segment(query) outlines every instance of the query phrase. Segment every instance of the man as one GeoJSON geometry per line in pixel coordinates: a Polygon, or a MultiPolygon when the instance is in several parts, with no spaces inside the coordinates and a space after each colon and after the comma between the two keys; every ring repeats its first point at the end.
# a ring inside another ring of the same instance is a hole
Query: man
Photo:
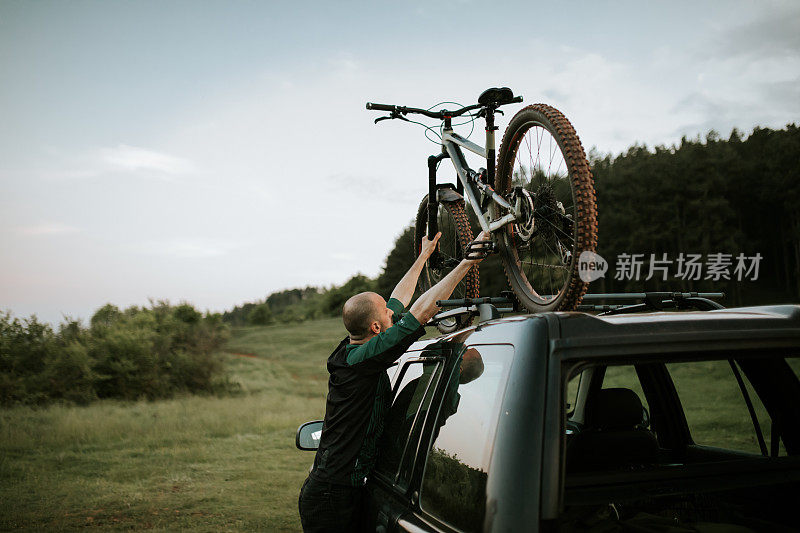
{"type": "MultiPolygon", "coordinates": [[[[375,462],[378,440],[383,430],[384,419],[389,407],[391,391],[386,369],[407,350],[409,346],[424,334],[424,326],[438,310],[435,301],[449,298],[455,288],[472,267],[481,260],[463,260],[437,284],[420,296],[408,312],[402,314],[409,303],[424,265],[435,249],[441,232],[431,241],[424,236],[419,256],[392,293],[388,303],[376,293],[360,293],[350,298],[343,307],[343,322],[349,334],[328,358],[327,367],[330,374],[326,410],[321,439],[312,470],[302,487],[299,499],[301,521],[305,532],[349,532],[357,530],[364,483],[375,462]]],[[[478,238],[485,241],[489,236],[482,233],[478,238]]]]}

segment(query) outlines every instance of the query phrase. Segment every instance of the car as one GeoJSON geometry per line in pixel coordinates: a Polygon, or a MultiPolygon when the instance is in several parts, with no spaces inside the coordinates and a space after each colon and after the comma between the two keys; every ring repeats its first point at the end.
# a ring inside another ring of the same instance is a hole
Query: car
{"type": "MultiPolygon", "coordinates": [[[[380,532],[527,531],[794,531],[800,524],[796,509],[800,496],[800,305],[784,305],[695,311],[595,315],[582,312],[554,312],[498,318],[496,313],[484,313],[478,325],[433,339],[418,341],[389,370],[394,396],[380,444],[377,464],[367,483],[363,530],[380,532]]],[[[315,449],[322,423],[316,420],[299,427],[295,443],[302,449],[315,449]]]]}

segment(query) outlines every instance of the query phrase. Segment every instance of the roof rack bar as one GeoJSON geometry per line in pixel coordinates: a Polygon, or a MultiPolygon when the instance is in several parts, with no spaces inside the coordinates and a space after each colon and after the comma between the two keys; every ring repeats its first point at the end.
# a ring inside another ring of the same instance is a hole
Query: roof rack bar
{"type": "Polygon", "coordinates": [[[668,292],[627,293],[597,293],[587,294],[583,296],[583,301],[608,300],[642,300],[650,298],[704,298],[708,299],[713,298],[724,298],[725,294],[721,292],[709,292],[705,293],[695,292],[668,292]]]}
{"type": "Polygon", "coordinates": [[[439,300],[435,303],[439,307],[452,307],[477,306],[481,304],[502,305],[505,307],[511,307],[512,311],[518,308],[518,303],[516,299],[510,291],[503,291],[499,297],[487,297],[469,298],[457,299],[439,300]]]}
{"type": "MultiPolygon", "coordinates": [[[[622,298],[631,301],[641,300],[641,302],[618,305],[597,305],[591,310],[601,311],[600,315],[612,315],[670,309],[696,309],[702,311],[709,311],[719,309],[724,309],[724,306],[710,299],[715,297],[720,298],[724,297],[724,293],[686,293],[653,292],[645,293],[643,298],[622,298]]],[[[598,294],[589,300],[602,300],[605,295],[598,294]]],[[[585,310],[580,306],[578,310],[585,310]]],[[[591,304],[586,307],[592,308],[591,304]]]]}
{"type": "Polygon", "coordinates": [[[625,304],[598,305],[586,304],[582,304],[577,307],[577,311],[607,311],[619,308],[625,306],[625,304]]]}

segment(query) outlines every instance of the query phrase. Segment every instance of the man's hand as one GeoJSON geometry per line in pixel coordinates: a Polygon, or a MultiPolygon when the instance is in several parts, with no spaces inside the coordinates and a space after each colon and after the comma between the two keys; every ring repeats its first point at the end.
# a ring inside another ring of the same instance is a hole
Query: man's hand
{"type": "MultiPolygon", "coordinates": [[[[458,265],[457,265],[442,279],[438,283],[422,294],[412,306],[409,311],[421,324],[427,323],[430,319],[438,310],[437,301],[447,299],[452,295],[453,291],[458,284],[464,277],[476,264],[480,262],[480,259],[471,260],[463,259],[458,265]]],[[[477,241],[485,241],[489,242],[491,235],[490,233],[481,233],[478,237],[477,241]]]]}
{"type": "Polygon", "coordinates": [[[420,253],[409,270],[403,277],[392,292],[391,297],[396,299],[402,303],[404,307],[408,306],[418,281],[418,279],[425,264],[436,249],[438,241],[441,236],[441,232],[438,232],[431,241],[424,235],[420,247],[420,253]]]}
{"type": "Polygon", "coordinates": [[[432,241],[428,239],[427,235],[424,236],[422,240],[421,247],[420,256],[426,259],[430,257],[436,249],[438,241],[443,233],[439,232],[434,236],[432,241]]]}
{"type": "MultiPolygon", "coordinates": [[[[480,241],[487,241],[487,242],[491,240],[491,233],[489,232],[482,231],[479,235],[475,240],[475,242],[480,241]]],[[[463,261],[473,265],[480,263],[484,258],[478,258],[476,259],[463,259],[463,261]]]]}

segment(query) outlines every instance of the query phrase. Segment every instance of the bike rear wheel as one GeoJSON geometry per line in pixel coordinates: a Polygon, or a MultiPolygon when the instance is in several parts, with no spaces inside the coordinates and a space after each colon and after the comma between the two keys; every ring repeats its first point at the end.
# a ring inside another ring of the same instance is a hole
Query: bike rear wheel
{"type": "MultiPolygon", "coordinates": [[[[426,262],[419,279],[419,287],[422,292],[426,291],[441,280],[462,260],[466,245],[474,239],[463,202],[450,201],[438,203],[437,220],[438,230],[442,232],[438,245],[438,251],[426,262]]],[[[479,294],[479,274],[477,265],[470,269],[454,291],[451,298],[477,298],[479,294]]],[[[428,196],[426,195],[420,204],[417,214],[415,228],[415,257],[419,256],[423,237],[428,233],[428,196]]],[[[447,333],[463,328],[471,324],[472,318],[468,314],[439,321],[437,326],[440,331],[447,333]]]]}
{"type": "Polygon", "coordinates": [[[578,276],[578,260],[582,251],[595,251],[597,240],[597,217],[596,198],[591,171],[580,141],[571,124],[558,110],[544,103],[524,107],[511,120],[504,134],[498,155],[495,190],[516,205],[521,205],[523,217],[497,233],[502,259],[509,283],[520,301],[531,312],[574,310],[580,302],[589,285],[578,276]]]}

